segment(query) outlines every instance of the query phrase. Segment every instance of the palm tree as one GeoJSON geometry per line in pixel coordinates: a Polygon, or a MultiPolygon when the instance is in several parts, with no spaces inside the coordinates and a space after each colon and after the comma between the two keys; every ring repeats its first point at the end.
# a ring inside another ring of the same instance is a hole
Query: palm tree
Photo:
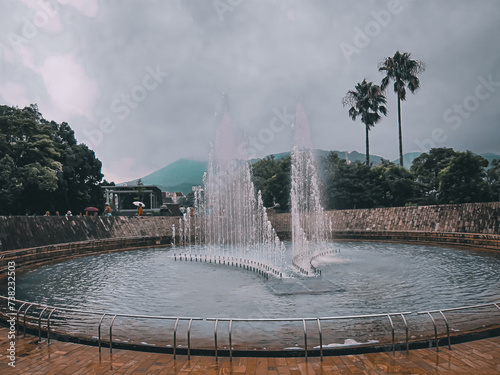
{"type": "Polygon", "coordinates": [[[379,86],[365,80],[355,86],[355,90],[349,90],[342,100],[342,103],[344,107],[350,104],[349,115],[354,122],[359,115],[361,117],[361,121],[365,124],[366,134],[366,165],[370,165],[369,152],[369,131],[381,118],[380,114],[387,115],[386,100],[385,95],[379,86]]]}
{"type": "Polygon", "coordinates": [[[401,101],[406,99],[406,86],[413,93],[419,88],[420,82],[417,74],[425,70],[425,64],[421,61],[411,59],[411,54],[406,52],[404,54],[397,51],[393,57],[389,57],[379,64],[379,71],[385,72],[386,76],[382,80],[381,87],[384,92],[392,79],[394,82],[394,92],[396,92],[398,96],[398,118],[400,166],[403,166],[402,128],[401,125],[401,101]]]}

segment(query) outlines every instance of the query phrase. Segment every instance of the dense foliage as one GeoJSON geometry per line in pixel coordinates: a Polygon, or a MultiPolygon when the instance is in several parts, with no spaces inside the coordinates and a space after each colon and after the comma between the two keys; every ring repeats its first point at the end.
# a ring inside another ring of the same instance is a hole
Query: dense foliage
{"type": "MultiPolygon", "coordinates": [[[[486,171],[488,160],[469,151],[461,152],[448,148],[434,148],[416,158],[409,170],[391,162],[385,161],[378,165],[367,165],[358,161],[349,164],[333,152],[317,163],[322,182],[323,202],[325,209],[341,209],[387,207],[414,205],[468,203],[500,200],[500,160],[494,160],[490,169],[486,171]]],[[[275,206],[277,202],[282,210],[289,210],[290,174],[290,158],[278,159],[268,157],[253,164],[253,173],[256,189],[261,190],[264,202],[267,207],[275,206]]]]}
{"type": "Polygon", "coordinates": [[[280,159],[275,159],[272,155],[268,157],[260,160],[253,164],[253,179],[256,190],[261,191],[263,202],[266,207],[279,207],[280,210],[287,211],[289,208],[289,199],[291,183],[291,160],[290,156],[280,159]]]}
{"type": "Polygon", "coordinates": [[[6,106],[0,106],[0,193],[2,198],[0,206],[0,214],[42,214],[49,210],[53,215],[57,210],[62,214],[69,210],[79,214],[86,206],[95,206],[101,209],[104,204],[104,198],[100,188],[103,176],[101,172],[101,163],[86,145],[77,143],[74,132],[66,122],[60,124],[45,120],[35,104],[22,109],[6,106]]]}

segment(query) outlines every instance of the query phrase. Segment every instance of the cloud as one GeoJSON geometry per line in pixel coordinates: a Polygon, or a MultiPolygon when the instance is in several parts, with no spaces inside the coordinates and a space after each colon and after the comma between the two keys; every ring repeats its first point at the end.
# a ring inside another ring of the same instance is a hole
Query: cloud
{"type": "MultiPolygon", "coordinates": [[[[112,119],[112,131],[103,134],[102,142],[93,148],[103,163],[106,174],[117,182],[144,175],[180,158],[207,155],[218,125],[213,114],[221,108],[221,90],[228,93],[229,107],[234,124],[250,139],[268,131],[275,109],[293,111],[297,97],[301,97],[311,126],[311,140],[315,148],[364,151],[364,125],[350,119],[341,102],[342,96],[364,78],[379,83],[383,76],[377,70],[378,63],[399,49],[426,63],[427,69],[421,76],[421,89],[402,104],[404,151],[419,150],[417,142],[432,138],[433,131],[441,127],[449,137],[438,146],[474,149],[500,153],[500,145],[495,127],[500,121],[497,105],[500,95],[499,89],[453,131],[443,119],[444,112],[474,93],[478,77],[490,75],[500,82],[500,60],[497,47],[500,30],[500,9],[496,0],[472,1],[367,1],[363,2],[318,0],[304,1],[289,0],[226,2],[232,7],[220,17],[211,0],[158,1],[60,2],[54,21],[54,30],[43,28],[19,49],[13,50],[7,38],[9,32],[22,33],[24,17],[31,20],[39,7],[38,1],[25,2],[10,2],[0,5],[0,42],[3,48],[0,82],[0,96],[11,104],[18,100],[37,101],[42,112],[50,119],[69,122],[81,142],[85,140],[84,132],[97,128],[102,120],[112,119]],[[169,75],[122,119],[113,110],[113,103],[141,85],[147,68],[158,66],[169,75]],[[366,33],[365,45],[348,60],[340,47],[342,43],[354,44],[360,32],[366,33]],[[383,16],[391,6],[399,10],[384,21],[383,16]],[[139,135],[143,146],[135,147],[139,135]]],[[[398,155],[396,95],[390,90],[387,94],[389,114],[370,131],[370,151],[388,159],[395,159],[398,155]]],[[[294,139],[288,127],[258,150],[262,155],[289,150],[294,139]]]]}
{"type": "Polygon", "coordinates": [[[88,17],[96,17],[98,14],[99,9],[98,2],[97,0],[70,0],[72,1],[67,0],[67,5],[72,6],[78,10],[83,14],[88,17]]]}
{"type": "Polygon", "coordinates": [[[0,86],[0,95],[5,99],[7,103],[13,103],[11,104],[20,103],[29,103],[26,94],[26,87],[21,84],[13,82],[6,82],[0,86]]]}
{"type": "Polygon", "coordinates": [[[85,72],[84,68],[75,61],[75,53],[71,53],[63,56],[53,56],[46,59],[41,67],[37,69],[42,78],[50,98],[51,104],[59,112],[59,116],[66,116],[70,117],[76,115],[84,116],[90,121],[94,121],[93,111],[99,92],[98,84],[88,77],[85,72]]]}

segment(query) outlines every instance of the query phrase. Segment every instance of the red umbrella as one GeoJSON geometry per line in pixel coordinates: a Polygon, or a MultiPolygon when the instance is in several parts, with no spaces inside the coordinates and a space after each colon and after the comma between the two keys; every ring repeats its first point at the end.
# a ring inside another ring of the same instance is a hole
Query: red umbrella
{"type": "Polygon", "coordinates": [[[83,210],[85,211],[92,211],[94,212],[99,211],[97,208],[93,207],[88,207],[83,210]]]}

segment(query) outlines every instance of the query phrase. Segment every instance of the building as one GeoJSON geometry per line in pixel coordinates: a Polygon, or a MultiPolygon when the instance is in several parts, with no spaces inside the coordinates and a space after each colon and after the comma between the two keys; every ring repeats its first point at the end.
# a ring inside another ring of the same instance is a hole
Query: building
{"type": "Polygon", "coordinates": [[[137,206],[133,203],[138,201],[144,203],[144,215],[152,215],[154,211],[159,213],[163,201],[162,192],[156,185],[138,186],[125,186],[102,186],[106,200],[106,203],[111,205],[114,214],[118,215],[131,216],[137,214],[137,206]]]}
{"type": "Polygon", "coordinates": [[[182,198],[185,198],[185,195],[181,192],[162,192],[163,196],[163,202],[166,203],[170,203],[179,204],[182,198]]]}

